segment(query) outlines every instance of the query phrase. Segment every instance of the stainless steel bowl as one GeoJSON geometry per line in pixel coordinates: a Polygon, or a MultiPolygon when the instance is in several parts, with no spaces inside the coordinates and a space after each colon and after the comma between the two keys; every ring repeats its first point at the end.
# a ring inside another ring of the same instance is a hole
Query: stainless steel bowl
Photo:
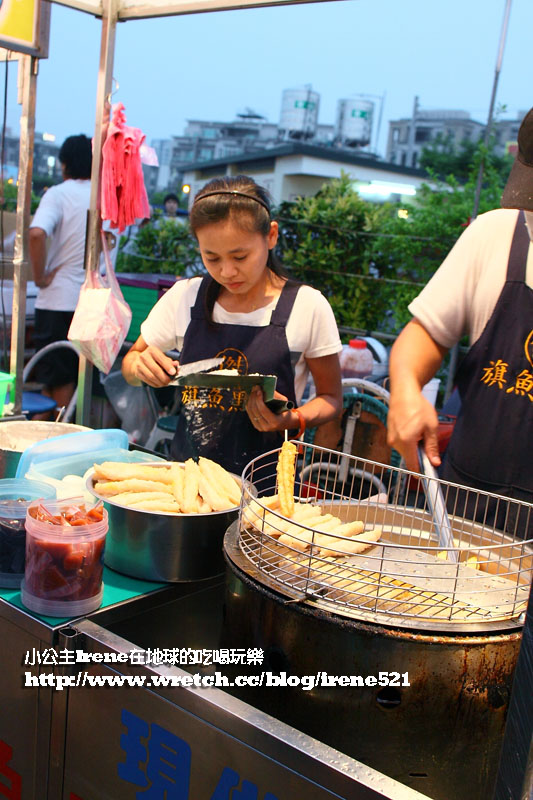
{"type": "MultiPolygon", "coordinates": [[[[224,572],[223,543],[224,535],[229,525],[238,518],[238,506],[227,511],[196,514],[157,513],[135,509],[114,503],[111,498],[101,496],[93,488],[94,479],[90,475],[87,480],[87,488],[96,497],[103,500],[109,516],[109,530],[106,538],[104,561],[107,566],[123,574],[147,580],[169,582],[182,582],[208,578],[224,572]]],[[[162,462],[154,462],[158,467],[162,462]]]]}
{"type": "Polygon", "coordinates": [[[15,478],[21,455],[29,447],[43,440],[76,432],[91,431],[88,427],[69,423],[29,420],[14,420],[0,422],[0,478],[15,478]]]}

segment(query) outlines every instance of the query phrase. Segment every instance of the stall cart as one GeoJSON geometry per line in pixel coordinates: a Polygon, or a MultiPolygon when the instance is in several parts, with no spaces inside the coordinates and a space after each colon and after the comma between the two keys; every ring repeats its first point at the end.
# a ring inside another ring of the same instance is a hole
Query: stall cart
{"type": "MultiPolygon", "coordinates": [[[[149,682],[192,681],[192,676],[178,665],[148,664],[156,644],[177,650],[216,651],[222,622],[223,578],[167,586],[130,579],[105,569],[104,606],[83,620],[54,620],[25,611],[16,592],[0,589],[0,637],[10,643],[2,659],[0,705],[5,712],[0,717],[0,787],[6,786],[6,796],[23,800],[91,800],[104,797],[116,800],[146,796],[206,800],[241,797],[245,800],[278,800],[344,798],[362,800],[422,800],[426,797],[254,708],[223,689],[154,685],[149,682]],[[107,678],[124,680],[123,686],[88,685],[107,678]],[[50,676],[62,679],[63,689],[47,686],[50,676]],[[139,686],[125,685],[135,676],[139,686]]],[[[208,667],[189,666],[191,672],[210,674],[208,667]]]]}

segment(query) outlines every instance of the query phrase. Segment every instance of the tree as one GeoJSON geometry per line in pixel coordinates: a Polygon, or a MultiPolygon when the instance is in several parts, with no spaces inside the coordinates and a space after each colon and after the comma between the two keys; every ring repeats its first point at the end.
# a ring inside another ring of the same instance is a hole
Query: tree
{"type": "Polygon", "coordinates": [[[499,207],[503,189],[508,173],[502,174],[499,164],[494,162],[482,144],[478,144],[465,182],[462,186],[453,175],[441,182],[436,174],[430,175],[433,180],[432,185],[425,184],[417,191],[416,202],[405,206],[406,216],[400,218],[397,213],[383,218],[379,234],[374,239],[374,250],[373,257],[381,273],[398,282],[394,291],[390,286],[383,289],[389,298],[388,302],[396,330],[402,327],[410,317],[407,306],[440,265],[471,219],[480,160],[484,158],[483,186],[480,200],[479,213],[499,207]]]}
{"type": "Polygon", "coordinates": [[[131,246],[124,250],[125,237],[122,237],[117,262],[117,271],[125,272],[158,273],[180,275],[189,275],[198,274],[204,270],[199,257],[197,245],[190,232],[188,221],[159,218],[157,224],[148,223],[138,230],[131,246]]]}
{"type": "MultiPolygon", "coordinates": [[[[451,174],[445,181],[430,171],[428,182],[418,190],[414,202],[400,208],[398,204],[375,204],[362,200],[348,175],[325,184],[315,196],[281,203],[275,215],[280,225],[279,254],[291,276],[320,290],[330,302],[340,327],[397,333],[409,319],[408,304],[419,293],[438,267],[470,221],[480,160],[485,159],[484,176],[479,213],[499,207],[503,187],[508,174],[481,143],[477,143],[464,184],[451,174]]],[[[119,254],[117,269],[124,271],[198,275],[204,271],[187,222],[181,224],[171,220],[159,220],[156,225],[148,225],[139,231],[132,248],[119,254]]]]}
{"type": "MultiPolygon", "coordinates": [[[[438,134],[434,140],[427,146],[423,148],[418,165],[443,181],[451,176],[460,183],[468,181],[471,171],[472,163],[476,158],[482,143],[464,139],[458,146],[454,144],[452,137],[438,134]]],[[[487,151],[487,157],[493,169],[497,171],[503,179],[508,175],[512,162],[512,157],[508,154],[501,156],[497,155],[494,150],[494,138],[491,139],[487,151]]]]}
{"type": "MultiPolygon", "coordinates": [[[[16,212],[17,207],[18,189],[17,185],[12,181],[14,180],[4,180],[3,189],[0,196],[0,205],[5,211],[16,212]]],[[[39,204],[39,198],[32,190],[31,197],[31,204],[30,209],[33,214],[39,204]]]]}
{"type": "Polygon", "coordinates": [[[278,207],[276,215],[280,224],[280,255],[285,266],[294,278],[308,283],[319,289],[329,300],[339,325],[354,327],[374,327],[386,311],[376,290],[376,280],[378,276],[369,256],[368,234],[378,222],[381,213],[357,195],[349,176],[345,175],[327,184],[313,197],[301,198],[295,202],[284,202],[278,207]]]}

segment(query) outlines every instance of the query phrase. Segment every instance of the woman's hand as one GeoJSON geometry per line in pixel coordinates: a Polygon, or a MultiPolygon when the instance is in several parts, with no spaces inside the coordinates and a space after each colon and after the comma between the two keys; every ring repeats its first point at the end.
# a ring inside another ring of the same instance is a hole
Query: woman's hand
{"type": "Polygon", "coordinates": [[[149,346],[139,354],[136,363],[135,375],[143,382],[153,387],[158,388],[165,386],[178,374],[179,362],[172,359],[167,356],[155,346],[149,346]]]}
{"type": "Polygon", "coordinates": [[[179,372],[179,362],[170,358],[158,348],[154,346],[148,346],[140,336],[137,341],[123,359],[122,371],[125,378],[131,385],[138,385],[145,383],[155,388],[165,387],[179,372]]]}
{"type": "MultiPolygon", "coordinates": [[[[261,387],[257,386],[252,389],[248,400],[246,410],[254,427],[258,430],[263,432],[276,431],[283,431],[291,426],[292,415],[290,411],[286,411],[279,414],[274,414],[266,405],[264,401],[264,396],[261,387]]],[[[285,396],[278,392],[274,392],[274,398],[287,401],[285,396]]]]}

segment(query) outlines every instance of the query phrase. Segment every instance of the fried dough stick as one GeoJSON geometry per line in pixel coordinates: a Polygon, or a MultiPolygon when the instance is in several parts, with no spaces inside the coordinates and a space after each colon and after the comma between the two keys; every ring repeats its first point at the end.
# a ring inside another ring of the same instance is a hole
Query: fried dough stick
{"type": "Polygon", "coordinates": [[[123,492],[112,496],[113,503],[131,507],[134,507],[138,504],[147,501],[160,501],[166,504],[173,501],[172,496],[167,492],[123,492]]]}
{"type": "Polygon", "coordinates": [[[171,476],[170,471],[166,465],[161,467],[145,465],[140,463],[108,462],[104,462],[100,464],[94,464],[94,474],[96,479],[104,481],[121,481],[131,479],[156,481],[166,483],[171,483],[171,476]]]}
{"type": "Polygon", "coordinates": [[[198,513],[199,507],[198,503],[199,485],[199,467],[192,459],[188,459],[185,463],[184,470],[184,487],[182,511],[185,513],[198,513]]]}
{"type": "Polygon", "coordinates": [[[185,480],[185,470],[183,466],[177,463],[172,463],[170,469],[169,469],[172,479],[171,485],[174,498],[179,507],[180,511],[183,509],[185,480]]]}
{"type": "Polygon", "coordinates": [[[205,502],[210,506],[213,511],[222,511],[230,508],[234,505],[224,493],[224,489],[220,484],[212,483],[200,469],[198,472],[198,481],[199,493],[205,502]]]}
{"type": "Polygon", "coordinates": [[[168,493],[171,497],[172,489],[170,484],[157,481],[137,479],[125,479],[127,480],[100,482],[97,482],[94,486],[95,491],[99,494],[106,496],[111,496],[125,492],[163,492],[168,493]]]}
{"type": "Polygon", "coordinates": [[[297,451],[297,447],[293,442],[285,441],[282,445],[278,458],[277,469],[278,491],[280,507],[281,511],[284,516],[291,517],[294,511],[294,491],[295,469],[297,451]]]}
{"type": "Polygon", "coordinates": [[[210,484],[217,489],[218,494],[229,497],[230,503],[229,507],[240,505],[241,495],[241,491],[235,479],[219,464],[211,460],[204,457],[200,457],[198,462],[201,473],[210,484]]]}

